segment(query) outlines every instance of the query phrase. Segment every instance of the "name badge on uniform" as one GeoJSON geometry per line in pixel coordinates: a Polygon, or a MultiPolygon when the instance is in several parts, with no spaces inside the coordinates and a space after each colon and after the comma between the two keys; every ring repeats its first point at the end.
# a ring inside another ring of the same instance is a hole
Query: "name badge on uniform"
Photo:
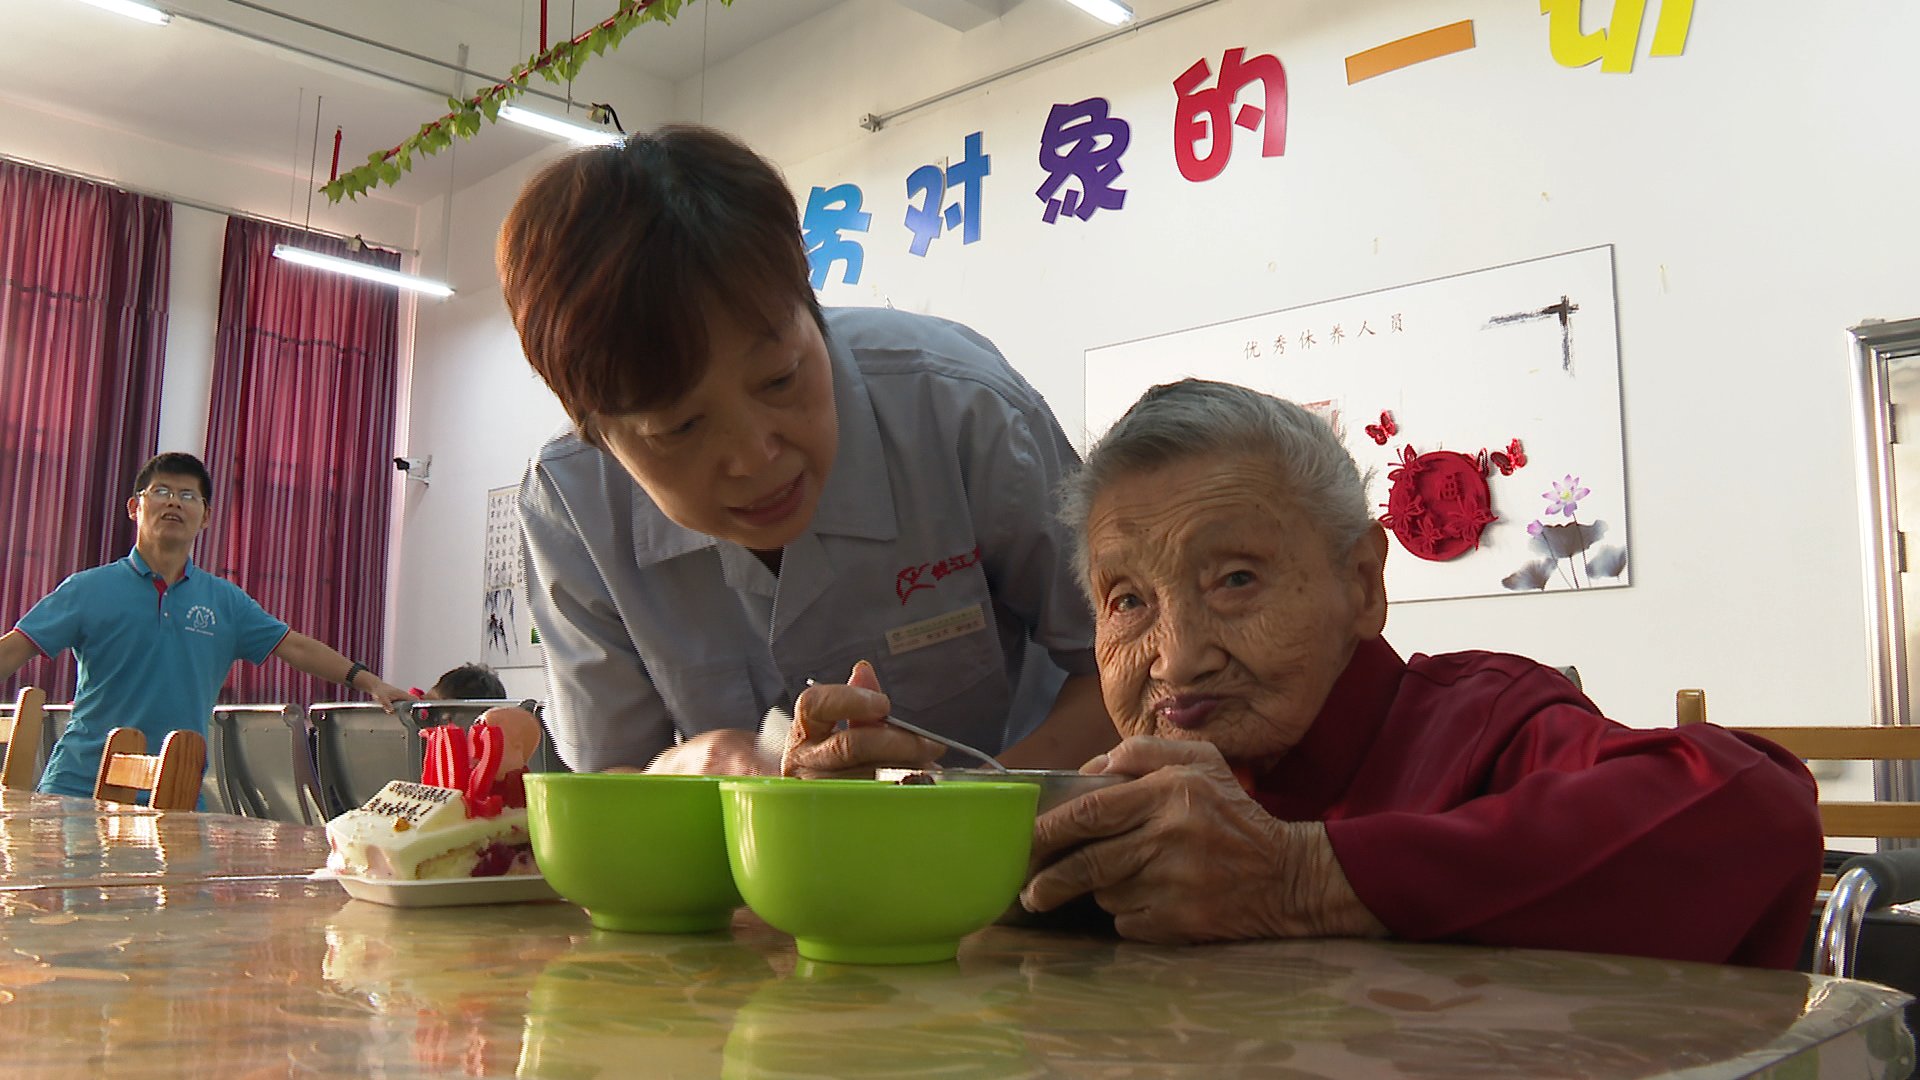
{"type": "Polygon", "coordinates": [[[886,632],[890,655],[898,655],[983,630],[987,625],[982,605],[978,602],[942,615],[904,625],[886,632]]]}

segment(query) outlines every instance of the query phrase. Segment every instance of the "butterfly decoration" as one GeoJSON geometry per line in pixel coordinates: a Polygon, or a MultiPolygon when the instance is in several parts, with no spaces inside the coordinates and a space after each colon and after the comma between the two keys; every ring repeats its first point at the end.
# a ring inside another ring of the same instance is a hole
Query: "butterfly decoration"
{"type": "Polygon", "coordinates": [[[1521,442],[1518,438],[1511,440],[1504,452],[1482,450],[1478,456],[1483,474],[1487,472],[1490,466],[1498,469],[1503,476],[1511,475],[1514,471],[1526,465],[1527,459],[1521,442]]]}
{"type": "Polygon", "coordinates": [[[1367,424],[1363,428],[1375,444],[1384,446],[1390,438],[1399,432],[1391,412],[1387,411],[1381,411],[1379,424],[1367,424]]]}
{"type": "Polygon", "coordinates": [[[1517,438],[1510,441],[1505,452],[1495,451],[1490,454],[1491,463],[1500,470],[1502,475],[1511,475],[1516,469],[1526,466],[1527,460],[1521,441],[1517,438]]]}

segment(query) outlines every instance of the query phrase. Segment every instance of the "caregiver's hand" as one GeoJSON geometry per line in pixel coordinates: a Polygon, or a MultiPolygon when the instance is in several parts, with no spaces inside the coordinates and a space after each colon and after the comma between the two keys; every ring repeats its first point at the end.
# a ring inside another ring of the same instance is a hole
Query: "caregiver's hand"
{"type": "Polygon", "coordinates": [[[883,723],[890,710],[889,698],[882,692],[872,666],[863,660],[855,665],[847,684],[817,684],[802,692],[795,704],[795,715],[781,763],[782,775],[816,778],[831,777],[871,777],[877,767],[929,768],[945,747],[883,723]]]}
{"type": "MultiPolygon", "coordinates": [[[[780,763],[759,753],[755,732],[735,729],[718,729],[699,734],[662,752],[644,771],[651,774],[700,775],[764,775],[776,773],[780,763]]],[[[622,772],[638,771],[621,765],[603,771],[622,772]]]]}

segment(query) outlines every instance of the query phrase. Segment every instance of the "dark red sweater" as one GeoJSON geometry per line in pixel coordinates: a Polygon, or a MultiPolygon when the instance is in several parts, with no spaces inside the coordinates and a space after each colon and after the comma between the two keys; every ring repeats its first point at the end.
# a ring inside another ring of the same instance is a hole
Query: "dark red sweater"
{"type": "Polygon", "coordinates": [[[1399,938],[1606,952],[1780,968],[1792,967],[1808,925],[1823,845],[1813,779],[1798,760],[1767,741],[1709,725],[1636,730],[1607,719],[1558,672],[1518,656],[1470,651],[1403,661],[1383,640],[1361,644],[1308,733],[1284,759],[1253,777],[1253,796],[1283,820],[1324,820],[1331,845],[1359,898],[1399,938]]]}

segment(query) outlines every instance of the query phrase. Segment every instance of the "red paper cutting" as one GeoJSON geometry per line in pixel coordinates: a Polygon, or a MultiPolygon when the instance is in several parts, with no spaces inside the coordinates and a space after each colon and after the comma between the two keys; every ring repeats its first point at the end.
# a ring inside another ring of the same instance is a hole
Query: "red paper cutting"
{"type": "Polygon", "coordinates": [[[1389,472],[1389,499],[1386,513],[1380,520],[1412,555],[1430,561],[1449,561],[1477,548],[1483,529],[1498,518],[1490,510],[1491,499],[1482,463],[1462,453],[1442,450],[1421,454],[1404,446],[1400,463],[1389,472]]]}

